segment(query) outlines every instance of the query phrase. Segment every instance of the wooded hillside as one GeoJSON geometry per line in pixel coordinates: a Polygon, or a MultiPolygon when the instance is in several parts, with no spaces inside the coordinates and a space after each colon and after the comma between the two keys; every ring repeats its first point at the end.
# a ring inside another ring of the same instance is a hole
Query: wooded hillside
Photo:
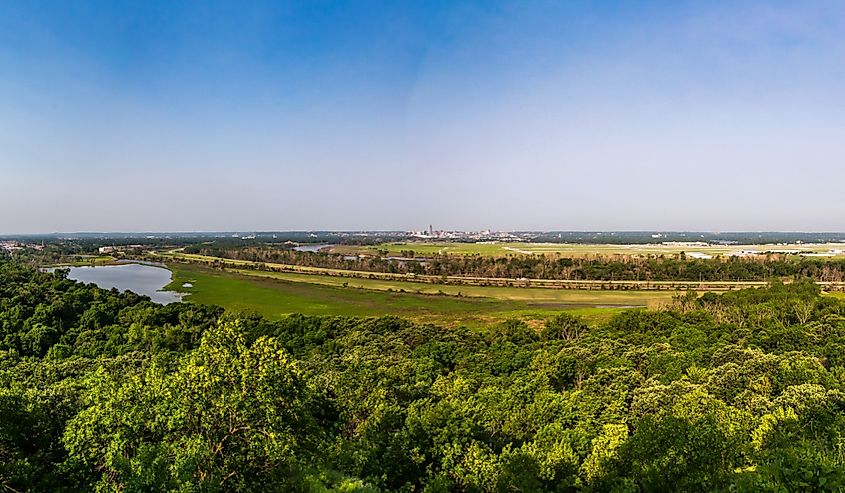
{"type": "Polygon", "coordinates": [[[845,486],[845,303],[806,283],[677,299],[670,311],[626,311],[603,326],[590,326],[564,313],[539,330],[514,322],[476,330],[421,326],[395,318],[354,319],[293,316],[277,322],[190,304],[156,305],[139,296],[98,289],[0,260],[0,484],[6,491],[430,491],[837,491],[845,486]]]}

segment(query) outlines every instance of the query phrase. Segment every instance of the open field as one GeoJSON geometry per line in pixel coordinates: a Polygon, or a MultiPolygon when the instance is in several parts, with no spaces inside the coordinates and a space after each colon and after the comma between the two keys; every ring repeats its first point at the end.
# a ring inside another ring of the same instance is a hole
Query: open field
{"type": "MultiPolygon", "coordinates": [[[[273,320],[289,314],[364,316],[395,315],[421,322],[429,322],[450,326],[460,325],[479,326],[515,318],[537,324],[563,310],[583,316],[590,322],[604,321],[622,310],[637,307],[657,308],[665,304],[681,291],[665,286],[656,290],[653,282],[651,289],[615,289],[601,284],[619,284],[625,281],[603,282],[590,289],[566,289],[539,286],[532,280],[530,288],[518,283],[513,286],[471,285],[450,282],[443,284],[410,281],[405,275],[351,271],[264,263],[274,270],[256,269],[257,262],[227,259],[170,251],[159,255],[181,262],[169,262],[175,276],[170,289],[189,293],[186,301],[219,305],[231,310],[253,310],[273,320]],[[186,281],[194,285],[189,288],[180,288],[186,281]]],[[[714,288],[718,290],[763,286],[761,282],[725,282],[714,288]]]]}
{"type": "Polygon", "coordinates": [[[227,271],[253,277],[276,279],[295,282],[392,292],[431,295],[443,295],[468,298],[490,298],[499,300],[522,301],[531,304],[550,306],[555,304],[566,305],[574,304],[611,306],[609,305],[655,307],[661,303],[670,300],[676,293],[669,291],[624,291],[602,290],[565,290],[559,289],[482,286],[438,285],[401,281],[336,277],[319,275],[260,271],[245,269],[227,269],[227,271]]]}
{"type": "MultiPolygon", "coordinates": [[[[678,293],[663,291],[616,291],[456,286],[433,286],[402,282],[361,279],[347,279],[328,276],[257,271],[247,269],[222,271],[189,264],[170,264],[174,279],[167,289],[188,293],[185,301],[202,304],[215,304],[234,311],[255,311],[272,320],[294,313],[358,317],[392,315],[410,319],[417,322],[451,326],[483,327],[510,319],[519,319],[535,326],[562,311],[583,317],[590,324],[605,322],[618,312],[635,307],[657,308],[670,301],[678,293]],[[193,287],[183,288],[183,283],[191,283],[193,287]]],[[[825,293],[838,298],[845,298],[845,293],[825,293]]]]}
{"type": "Polygon", "coordinates": [[[81,266],[104,265],[109,265],[115,263],[117,259],[114,257],[106,255],[88,256],[78,255],[72,260],[70,260],[47,266],[48,267],[58,267],[81,266]]]}
{"type": "Polygon", "coordinates": [[[670,292],[627,292],[505,288],[486,288],[462,289],[459,297],[455,286],[423,286],[418,284],[364,280],[347,280],[326,276],[250,271],[222,271],[194,265],[170,264],[174,274],[169,289],[188,293],[186,300],[194,303],[219,305],[232,310],[253,310],[273,320],[289,314],[363,316],[396,315],[417,321],[452,326],[458,325],[479,326],[515,318],[537,323],[563,310],[585,317],[590,322],[602,321],[630,306],[656,306],[672,297],[670,292]],[[437,292],[439,287],[443,287],[443,294],[425,294],[437,292]],[[191,283],[193,287],[183,288],[183,283],[191,283]],[[418,293],[405,288],[421,288],[418,293]]]}
{"type": "Polygon", "coordinates": [[[638,244],[581,244],[496,242],[474,243],[446,242],[401,242],[399,243],[387,243],[374,246],[361,246],[339,245],[327,248],[327,252],[350,254],[376,254],[379,250],[386,251],[391,255],[400,255],[404,251],[412,250],[418,255],[448,254],[496,256],[538,254],[548,254],[574,257],[590,255],[674,255],[684,252],[688,254],[698,253],[713,256],[734,254],[738,252],[764,252],[793,253],[810,252],[816,254],[830,254],[834,256],[845,256],[845,244],[839,243],[774,245],[710,245],[704,246],[688,245],[638,244]]]}
{"type": "MultiPolygon", "coordinates": [[[[756,287],[765,287],[768,283],[764,281],[647,281],[625,280],[567,280],[457,276],[418,275],[337,269],[232,259],[195,254],[187,254],[177,250],[155,253],[156,258],[166,261],[180,261],[237,270],[251,270],[269,272],[337,277],[348,279],[360,279],[410,283],[414,285],[458,286],[462,288],[466,287],[541,288],[568,290],[655,291],[675,292],[688,290],[703,291],[723,291],[756,287]]],[[[818,282],[823,289],[833,291],[845,291],[845,282],[818,282]]],[[[408,288],[414,292],[420,288],[408,288]]]]}

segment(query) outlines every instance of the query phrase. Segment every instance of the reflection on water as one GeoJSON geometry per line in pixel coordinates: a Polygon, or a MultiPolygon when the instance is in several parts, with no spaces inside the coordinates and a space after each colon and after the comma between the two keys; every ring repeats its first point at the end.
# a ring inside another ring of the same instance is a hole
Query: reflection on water
{"type": "Polygon", "coordinates": [[[304,245],[299,245],[293,248],[293,250],[301,252],[319,252],[321,249],[331,247],[336,245],[328,244],[302,244],[304,245]]]}
{"type": "Polygon", "coordinates": [[[171,271],[164,267],[150,264],[142,264],[132,263],[130,264],[95,266],[65,267],[61,268],[69,270],[68,278],[75,281],[86,283],[93,283],[104,289],[110,289],[115,288],[121,291],[129,290],[141,295],[149,296],[155,303],[164,304],[181,301],[183,294],[170,291],[161,291],[165,286],[171,282],[172,276],[171,271]]]}

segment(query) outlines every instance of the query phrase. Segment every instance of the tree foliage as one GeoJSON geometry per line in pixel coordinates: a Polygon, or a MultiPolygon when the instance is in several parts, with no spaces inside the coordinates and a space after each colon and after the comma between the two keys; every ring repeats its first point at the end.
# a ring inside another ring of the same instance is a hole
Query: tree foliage
{"type": "Polygon", "coordinates": [[[0,487],[9,491],[273,491],[342,492],[653,491],[841,491],[845,482],[845,302],[824,295],[811,283],[780,284],[721,295],[681,296],[670,310],[629,310],[596,327],[564,312],[537,329],[515,321],[480,330],[419,325],[397,318],[290,317],[277,321],[185,304],[161,306],[134,294],[105,291],[5,261],[0,262],[0,487]]]}

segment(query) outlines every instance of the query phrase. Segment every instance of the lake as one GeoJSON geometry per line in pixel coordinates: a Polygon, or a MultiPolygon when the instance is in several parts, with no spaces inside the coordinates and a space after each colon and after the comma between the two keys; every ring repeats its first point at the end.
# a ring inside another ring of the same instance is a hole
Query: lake
{"type": "Polygon", "coordinates": [[[336,245],[330,244],[302,244],[304,245],[299,245],[293,248],[293,250],[303,252],[319,252],[321,249],[331,247],[336,245]]]}
{"type": "Polygon", "coordinates": [[[65,267],[60,268],[69,270],[68,278],[75,281],[86,283],[93,283],[104,289],[110,289],[115,288],[121,291],[129,290],[141,295],[149,296],[155,303],[164,304],[181,301],[183,293],[161,290],[172,281],[172,272],[165,267],[149,264],[128,263],[119,265],[65,267]]]}

